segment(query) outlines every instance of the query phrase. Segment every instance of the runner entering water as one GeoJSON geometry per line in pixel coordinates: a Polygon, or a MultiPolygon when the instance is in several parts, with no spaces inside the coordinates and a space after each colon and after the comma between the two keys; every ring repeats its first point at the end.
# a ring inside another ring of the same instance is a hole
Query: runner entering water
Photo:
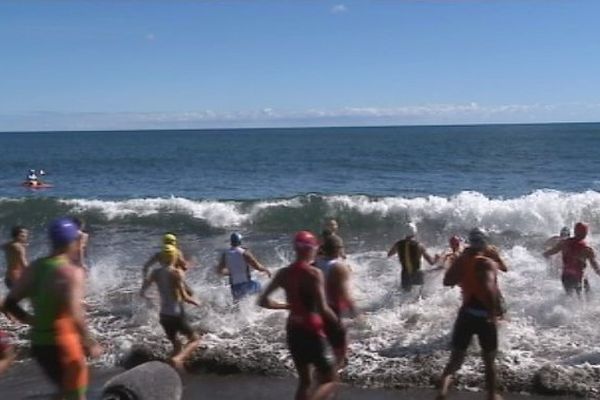
{"type": "Polygon", "coordinates": [[[414,223],[410,223],[407,227],[408,231],[405,238],[395,243],[388,253],[388,258],[397,254],[402,268],[401,275],[401,287],[406,291],[411,291],[413,286],[422,286],[424,283],[423,271],[421,269],[421,259],[425,258],[428,263],[433,266],[437,260],[430,256],[425,248],[416,238],[417,228],[414,223]]]}
{"type": "Polygon", "coordinates": [[[238,233],[233,233],[230,237],[231,248],[222,253],[218,268],[219,272],[223,275],[228,275],[229,277],[232,295],[236,302],[247,296],[259,293],[261,289],[260,283],[252,279],[251,272],[251,268],[264,273],[271,279],[271,272],[261,264],[248,249],[242,247],[242,235],[238,233]]]}
{"type": "Polygon", "coordinates": [[[161,268],[153,270],[145,280],[140,291],[140,295],[146,298],[146,292],[152,284],[156,284],[160,297],[160,309],[159,313],[160,323],[164,330],[167,337],[174,347],[170,360],[174,367],[179,370],[183,370],[185,361],[200,344],[200,336],[192,329],[187,320],[184,308],[184,302],[199,307],[199,303],[191,297],[184,280],[184,273],[176,267],[179,251],[172,245],[166,245],[163,255],[161,268]],[[189,340],[184,346],[178,337],[180,333],[189,340]]]}
{"type": "Polygon", "coordinates": [[[497,322],[504,314],[503,300],[497,284],[498,263],[486,256],[487,247],[486,243],[479,240],[478,232],[474,231],[469,239],[470,245],[457,259],[446,273],[444,277],[444,286],[451,286],[459,285],[462,290],[463,303],[459,311],[455,324],[452,336],[452,352],[448,363],[441,378],[438,399],[446,399],[453,376],[462,366],[467,350],[474,335],[478,337],[484,362],[488,399],[500,399],[497,390],[497,381],[495,361],[498,347],[498,339],[497,322]]]}
{"type": "Polygon", "coordinates": [[[332,364],[326,355],[326,350],[324,325],[339,323],[338,319],[327,304],[324,287],[324,280],[322,271],[310,265],[314,260],[318,247],[318,242],[314,235],[309,232],[303,231],[296,234],[294,241],[294,246],[296,254],[296,261],[289,266],[279,270],[260,297],[258,303],[261,307],[278,310],[290,310],[286,329],[288,346],[299,377],[299,382],[295,398],[297,400],[316,400],[327,399],[335,392],[338,379],[332,364]],[[278,288],[282,288],[286,293],[287,303],[281,303],[274,300],[269,296],[278,288]],[[318,383],[314,391],[310,393],[312,382],[312,371],[314,367],[318,373],[318,383]]]}
{"type": "Polygon", "coordinates": [[[28,230],[20,226],[12,227],[11,234],[11,241],[2,246],[5,253],[6,263],[6,273],[4,283],[9,290],[21,276],[28,265],[26,250],[28,238],[28,230]]]}
{"type": "Polygon", "coordinates": [[[350,292],[349,282],[350,278],[350,270],[342,257],[343,251],[343,241],[336,235],[329,235],[321,247],[323,255],[316,260],[315,266],[322,271],[325,281],[325,290],[327,301],[331,309],[337,316],[340,322],[333,324],[325,324],[325,331],[335,354],[338,368],[343,366],[346,360],[347,346],[347,336],[346,329],[341,321],[342,316],[348,314],[353,317],[357,316],[357,311],[350,292]]]}
{"type": "Polygon", "coordinates": [[[177,250],[175,266],[183,271],[187,271],[189,264],[177,246],[177,239],[175,235],[171,233],[168,233],[163,236],[163,246],[161,250],[152,255],[148,261],[144,265],[142,269],[144,280],[148,274],[149,269],[154,265],[157,264],[164,266],[170,263],[170,255],[165,253],[170,253],[173,247],[177,250]],[[169,252],[165,250],[169,248],[169,252]]]}
{"type": "Polygon", "coordinates": [[[595,251],[585,242],[589,229],[587,225],[579,221],[574,228],[574,236],[563,240],[557,243],[554,247],[543,253],[544,257],[549,257],[560,252],[562,255],[563,266],[562,275],[562,283],[567,295],[571,296],[575,292],[580,298],[583,291],[588,292],[590,288],[588,280],[585,277],[585,269],[588,262],[599,276],[600,274],[600,267],[596,258],[595,251]]]}
{"type": "Polygon", "coordinates": [[[86,362],[86,354],[95,357],[99,356],[102,350],[92,338],[88,330],[83,307],[84,291],[84,270],[74,265],[71,261],[78,251],[79,228],[71,218],[61,218],[51,223],[49,233],[52,249],[51,255],[37,260],[27,269],[10,292],[5,301],[5,310],[21,322],[32,325],[31,338],[33,358],[39,363],[45,373],[60,390],[60,399],[69,400],[85,400],[88,382],[88,368],[86,362]],[[34,311],[33,315],[28,314],[17,304],[25,298],[30,298],[34,311]]]}

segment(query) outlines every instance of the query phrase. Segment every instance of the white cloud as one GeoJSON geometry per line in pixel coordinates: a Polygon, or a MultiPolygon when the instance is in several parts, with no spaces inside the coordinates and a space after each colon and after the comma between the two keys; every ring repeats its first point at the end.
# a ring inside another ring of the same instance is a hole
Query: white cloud
{"type": "Polygon", "coordinates": [[[331,7],[330,11],[333,14],[341,14],[347,12],[348,10],[347,6],[343,4],[337,4],[331,7]]]}
{"type": "Polygon", "coordinates": [[[408,105],[393,107],[347,107],[328,109],[319,109],[289,110],[266,107],[254,110],[231,111],[199,110],[180,112],[74,112],[70,113],[52,112],[41,112],[17,114],[0,114],[0,131],[63,130],[108,130],[131,129],[189,129],[279,127],[312,126],[411,125],[436,124],[513,123],[600,121],[600,103],[536,104],[516,104],[484,105],[474,102],[467,103],[408,105]]]}
{"type": "Polygon", "coordinates": [[[154,33],[147,33],[145,36],[146,40],[150,41],[154,41],[156,37],[154,33]]]}

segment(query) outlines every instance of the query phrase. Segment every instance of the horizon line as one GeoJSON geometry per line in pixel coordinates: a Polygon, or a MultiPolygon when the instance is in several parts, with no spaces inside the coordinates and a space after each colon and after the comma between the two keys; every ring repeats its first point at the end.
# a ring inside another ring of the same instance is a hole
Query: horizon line
{"type": "Polygon", "coordinates": [[[600,121],[553,121],[551,122],[500,122],[478,123],[436,124],[393,124],[371,125],[327,125],[317,126],[313,125],[299,126],[287,126],[275,127],[271,126],[259,127],[234,127],[196,128],[162,128],[126,129],[90,129],[38,130],[22,130],[0,131],[0,134],[31,134],[40,133],[44,134],[61,133],[100,133],[123,132],[151,132],[168,131],[185,132],[198,131],[202,132],[219,131],[233,131],[282,130],[349,129],[372,128],[414,128],[421,127],[425,128],[462,127],[491,126],[527,126],[550,125],[589,125],[600,124],[600,121]]]}

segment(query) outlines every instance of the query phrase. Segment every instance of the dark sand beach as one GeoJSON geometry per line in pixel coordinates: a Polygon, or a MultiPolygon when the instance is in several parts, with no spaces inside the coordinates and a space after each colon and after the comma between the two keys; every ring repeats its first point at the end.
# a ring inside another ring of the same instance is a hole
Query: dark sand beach
{"type": "MultiPolygon", "coordinates": [[[[183,377],[184,387],[183,400],[217,399],[222,400],[252,400],[263,399],[267,400],[292,399],[296,382],[292,377],[271,377],[242,374],[223,375],[207,374],[189,374],[183,377]]],[[[0,391],[2,400],[48,399],[52,389],[34,363],[26,362],[15,366],[5,375],[0,378],[0,391]]],[[[431,389],[388,390],[380,389],[365,389],[344,385],[337,399],[354,400],[381,400],[404,399],[408,400],[429,399],[435,398],[435,392],[431,389]]],[[[88,399],[95,400],[99,398],[102,386],[108,379],[121,371],[117,369],[95,369],[92,374],[92,382],[88,399]]],[[[545,399],[559,400],[577,398],[560,396],[551,397],[523,394],[507,394],[503,397],[508,400],[540,400],[545,399]]],[[[461,391],[456,391],[451,394],[451,399],[484,399],[484,393],[461,391]]]]}

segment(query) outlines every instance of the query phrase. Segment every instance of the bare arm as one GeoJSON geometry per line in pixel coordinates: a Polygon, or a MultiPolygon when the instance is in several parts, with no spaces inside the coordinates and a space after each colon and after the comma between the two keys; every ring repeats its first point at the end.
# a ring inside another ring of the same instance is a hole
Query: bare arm
{"type": "Polygon", "coordinates": [[[226,265],[225,258],[225,253],[221,254],[217,268],[218,273],[225,276],[229,275],[229,272],[226,265]]]}
{"type": "Polygon", "coordinates": [[[398,252],[398,242],[396,242],[390,249],[388,252],[387,256],[388,258],[393,256],[397,254],[398,252]]]}
{"type": "Polygon", "coordinates": [[[258,306],[269,309],[280,310],[289,309],[289,305],[286,303],[277,302],[270,297],[275,290],[282,287],[283,276],[286,272],[288,268],[285,268],[276,273],[273,279],[269,283],[265,289],[261,294],[258,299],[258,306]]]}
{"type": "Polygon", "coordinates": [[[425,246],[420,245],[420,247],[421,253],[423,257],[432,267],[437,262],[438,258],[438,256],[435,257],[435,258],[430,255],[424,247],[425,246]]]}
{"type": "Polygon", "coordinates": [[[327,303],[324,287],[324,279],[323,275],[321,271],[315,268],[310,281],[310,289],[313,294],[315,298],[315,304],[320,315],[327,321],[339,321],[338,317],[335,314],[331,309],[327,303]]]}
{"type": "Polygon", "coordinates": [[[501,316],[502,312],[499,306],[500,304],[500,295],[496,283],[496,276],[494,272],[494,265],[489,261],[483,261],[479,261],[479,268],[477,268],[477,277],[484,291],[485,298],[484,300],[488,309],[493,311],[495,317],[501,316]]]}
{"type": "Polygon", "coordinates": [[[254,269],[264,273],[270,278],[271,274],[269,270],[262,265],[254,256],[251,252],[247,250],[244,254],[244,258],[247,263],[254,269]]]}
{"type": "Polygon", "coordinates": [[[334,277],[339,284],[338,288],[335,289],[339,291],[340,298],[344,300],[352,316],[355,318],[358,314],[354,300],[350,292],[350,271],[348,266],[341,263],[336,265],[332,271],[334,277]]]}
{"type": "Polygon", "coordinates": [[[33,316],[24,310],[18,303],[26,297],[30,291],[33,285],[33,268],[26,268],[23,274],[9,293],[4,302],[3,307],[3,311],[12,316],[22,323],[27,324],[31,324],[33,320],[33,316]]]}
{"type": "Polygon", "coordinates": [[[497,248],[492,246],[489,246],[487,250],[485,255],[489,258],[496,262],[499,270],[504,272],[508,272],[508,269],[505,263],[501,257],[497,248]]]}
{"type": "Polygon", "coordinates": [[[559,242],[554,246],[550,249],[544,252],[543,255],[546,259],[547,258],[558,253],[562,250],[563,244],[562,240],[561,242],[559,242]]]}
{"type": "Polygon", "coordinates": [[[600,275],[600,266],[598,263],[595,252],[592,248],[588,248],[588,251],[587,258],[591,266],[598,275],[600,275]]]}
{"type": "Polygon", "coordinates": [[[148,273],[148,271],[150,268],[151,267],[159,261],[159,253],[157,253],[154,255],[144,264],[143,269],[143,279],[145,279],[148,273]]]}
{"type": "Polygon", "coordinates": [[[59,293],[63,293],[67,309],[69,313],[72,317],[75,324],[76,328],[81,336],[84,347],[94,356],[99,355],[101,350],[89,332],[84,308],[85,280],[85,276],[84,271],[79,268],[67,267],[61,269],[57,272],[59,280],[55,289],[59,293]]]}
{"type": "Polygon", "coordinates": [[[187,285],[185,284],[184,275],[181,271],[177,270],[173,271],[174,284],[177,291],[181,294],[182,298],[186,303],[194,305],[200,307],[199,302],[194,299],[189,293],[187,285]]]}
{"type": "Polygon", "coordinates": [[[26,255],[26,248],[24,245],[20,245],[15,247],[17,252],[19,261],[21,266],[27,266],[28,264],[27,258],[26,255]]]}
{"type": "Polygon", "coordinates": [[[140,296],[146,298],[147,298],[146,293],[148,289],[154,281],[155,279],[155,275],[156,274],[152,273],[148,276],[145,276],[140,292],[140,296]]]}

